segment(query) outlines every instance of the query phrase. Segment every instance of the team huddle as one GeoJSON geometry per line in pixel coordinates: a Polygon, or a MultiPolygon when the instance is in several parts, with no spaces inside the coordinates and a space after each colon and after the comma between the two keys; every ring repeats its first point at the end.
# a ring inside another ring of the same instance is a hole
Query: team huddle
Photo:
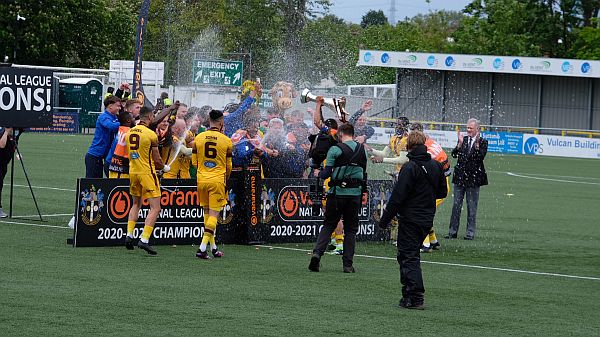
{"type": "MultiPolygon", "coordinates": [[[[156,169],[161,174],[170,172],[170,167],[162,161],[158,147],[158,135],[149,128],[154,120],[154,114],[150,109],[140,108],[139,123],[128,131],[124,136],[129,162],[130,193],[134,201],[129,214],[125,247],[130,250],[134,249],[134,232],[142,199],[147,199],[150,206],[150,210],[146,218],[143,232],[137,246],[152,255],[157,255],[156,251],[149,243],[155,223],[160,211],[160,184],[156,169]]],[[[209,259],[207,248],[209,243],[213,257],[220,257],[224,254],[217,249],[215,238],[218,214],[227,203],[225,191],[225,186],[232,169],[232,156],[233,146],[231,140],[222,133],[224,126],[224,119],[223,112],[218,110],[211,110],[209,116],[210,129],[196,136],[194,140],[192,165],[197,168],[198,194],[199,204],[204,210],[204,234],[196,256],[202,259],[209,259]]]]}
{"type": "MultiPolygon", "coordinates": [[[[267,111],[267,118],[263,120],[255,102],[262,92],[261,84],[257,82],[235,108],[219,110],[206,106],[188,114],[187,105],[176,102],[164,108],[159,104],[152,110],[131,99],[124,101],[116,94],[105,99],[105,111],[97,120],[94,138],[86,156],[86,177],[91,178],[129,178],[132,205],[129,211],[125,247],[129,250],[140,248],[152,256],[158,253],[149,243],[161,208],[161,178],[196,179],[199,206],[203,208],[204,232],[195,257],[202,259],[220,258],[224,255],[218,248],[215,241],[219,214],[227,203],[226,184],[233,169],[258,169],[264,178],[309,178],[317,181],[311,200],[324,209],[324,220],[307,269],[319,273],[322,258],[327,248],[342,256],[343,272],[352,274],[356,271],[353,260],[359,223],[358,215],[367,187],[367,162],[394,164],[394,187],[381,215],[379,226],[386,231],[391,226],[390,237],[397,246],[403,295],[400,306],[413,309],[422,309],[424,290],[420,267],[419,252],[429,252],[441,248],[432,225],[436,210],[447,196],[449,189],[450,164],[447,155],[439,144],[425,133],[422,123],[412,123],[405,117],[398,118],[389,145],[380,151],[369,146],[368,141],[375,129],[366,124],[365,112],[371,108],[372,101],[365,102],[348,120],[343,97],[341,110],[336,110],[338,119],[323,119],[322,106],[331,107],[322,96],[314,96],[315,110],[310,109],[314,126],[311,133],[299,111],[267,111]],[[142,233],[137,241],[134,233],[143,200],[149,205],[142,233]]],[[[479,121],[472,119],[467,122],[467,136],[463,137],[458,129],[458,143],[451,156],[458,158],[453,179],[455,195],[448,239],[456,238],[463,196],[467,195],[468,222],[466,240],[473,240],[475,233],[475,218],[479,186],[487,184],[483,163],[488,143],[479,136],[479,121]]],[[[293,91],[277,90],[275,95],[286,99],[290,107],[293,91]]],[[[306,103],[306,95],[303,91],[301,102],[306,103]]],[[[167,97],[161,97],[161,102],[166,102],[167,97]]]]}

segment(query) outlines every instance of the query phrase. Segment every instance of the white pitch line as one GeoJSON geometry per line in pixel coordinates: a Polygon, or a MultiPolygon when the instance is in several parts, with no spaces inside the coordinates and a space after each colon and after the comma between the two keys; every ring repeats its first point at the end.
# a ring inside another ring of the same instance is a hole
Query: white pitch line
{"type": "Polygon", "coordinates": [[[550,174],[532,173],[511,172],[506,171],[502,171],[488,170],[487,172],[497,173],[504,174],[511,173],[518,174],[533,175],[543,177],[565,178],[577,179],[592,180],[600,180],[600,177],[591,177],[577,176],[557,175],[550,174]]]}
{"type": "MultiPolygon", "coordinates": [[[[461,264],[457,263],[452,263],[432,261],[427,261],[421,260],[421,263],[460,267],[466,268],[490,270],[520,273],[535,275],[550,276],[577,279],[582,279],[589,280],[600,281],[599,277],[580,276],[574,275],[563,274],[531,271],[515,269],[491,267],[485,266],[461,264]]],[[[301,249],[297,248],[281,247],[275,246],[261,245],[257,245],[257,247],[277,249],[294,251],[307,252],[312,252],[312,250],[301,249]]],[[[396,258],[355,254],[355,256],[360,257],[375,259],[386,260],[391,260],[396,261],[396,258]]]]}
{"type": "MultiPolygon", "coordinates": [[[[62,191],[73,192],[77,191],[74,189],[68,189],[52,187],[36,186],[31,186],[32,188],[39,189],[44,189],[62,191]]],[[[15,184],[12,186],[19,187],[30,187],[27,185],[23,185],[15,184]]]]}
{"type": "Polygon", "coordinates": [[[16,222],[12,221],[0,220],[0,223],[11,224],[23,225],[27,226],[42,227],[55,228],[70,229],[72,229],[67,226],[58,226],[39,224],[28,223],[16,222]]]}
{"type": "Polygon", "coordinates": [[[600,185],[600,183],[592,182],[587,182],[570,180],[556,179],[538,177],[525,175],[518,174],[510,172],[507,172],[508,175],[518,177],[537,180],[550,181],[557,182],[572,183],[576,184],[593,185],[600,185]]]}
{"type": "MultiPolygon", "coordinates": [[[[42,214],[42,217],[52,217],[69,216],[73,216],[73,213],[64,213],[62,214],[42,214]]],[[[39,217],[38,213],[34,215],[18,215],[12,217],[14,218],[24,218],[39,217]]]]}

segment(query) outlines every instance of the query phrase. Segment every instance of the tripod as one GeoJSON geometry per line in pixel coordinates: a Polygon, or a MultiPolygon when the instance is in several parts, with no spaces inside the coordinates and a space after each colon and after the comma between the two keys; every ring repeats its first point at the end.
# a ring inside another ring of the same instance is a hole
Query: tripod
{"type": "MultiPolygon", "coordinates": [[[[16,131],[14,136],[15,148],[15,152],[13,152],[13,156],[11,164],[11,180],[10,182],[11,186],[10,190],[9,217],[12,218],[13,212],[13,199],[14,179],[15,153],[18,155],[26,180],[34,202],[39,217],[39,221],[44,221],[41,214],[35,195],[33,190],[26,170],[24,164],[23,159],[20,152],[18,144],[20,136],[23,132],[23,129],[13,129],[16,131]]],[[[31,220],[37,220],[36,218],[31,220]]]]}

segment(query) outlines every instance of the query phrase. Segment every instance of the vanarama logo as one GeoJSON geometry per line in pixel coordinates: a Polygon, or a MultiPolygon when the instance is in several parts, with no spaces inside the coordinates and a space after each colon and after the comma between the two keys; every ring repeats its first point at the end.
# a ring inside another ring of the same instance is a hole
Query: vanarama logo
{"type": "Polygon", "coordinates": [[[462,65],[463,68],[474,69],[482,69],[483,67],[483,59],[478,57],[477,57],[467,62],[463,62],[462,65]]]}
{"type": "MultiPolygon", "coordinates": [[[[278,214],[282,221],[288,222],[309,221],[322,221],[323,219],[324,213],[322,209],[313,213],[313,202],[310,198],[308,186],[284,186],[280,191],[277,197],[277,208],[278,214]]],[[[368,197],[363,200],[362,205],[359,211],[359,221],[368,221],[369,217],[369,208],[368,197]]]]}
{"type": "MultiPolygon", "coordinates": [[[[300,204],[300,200],[296,191],[291,188],[295,186],[290,186],[280,192],[278,200],[279,202],[279,209],[280,215],[282,219],[292,218],[297,216],[299,210],[300,204]]],[[[304,197],[308,198],[308,194],[304,195],[303,196],[302,191],[300,191],[301,197],[304,198],[304,197]]]]}
{"type": "MultiPolygon", "coordinates": [[[[197,186],[173,186],[165,185],[161,187],[161,194],[160,199],[161,209],[157,224],[190,223],[197,223],[198,219],[202,217],[202,212],[199,206],[199,200],[197,192],[197,186]]],[[[132,204],[132,200],[129,194],[129,186],[125,185],[120,185],[113,188],[108,194],[108,206],[107,211],[110,221],[117,224],[126,224],[129,212],[132,204]]],[[[143,199],[139,213],[140,220],[146,219],[149,211],[149,204],[147,199],[143,199]]]]}
{"type": "Polygon", "coordinates": [[[91,185],[88,189],[83,190],[81,193],[80,210],[80,214],[83,221],[86,225],[93,226],[97,225],[100,221],[102,217],[101,213],[104,206],[104,195],[101,189],[96,189],[95,185],[91,185]]]}
{"type": "Polygon", "coordinates": [[[250,181],[251,203],[251,225],[255,227],[258,223],[257,212],[257,196],[256,181],[256,177],[257,176],[253,175],[250,177],[250,181]]]}
{"type": "Polygon", "coordinates": [[[407,66],[414,65],[417,61],[417,56],[412,54],[402,58],[398,59],[397,65],[403,65],[407,66]]]}
{"type": "Polygon", "coordinates": [[[131,197],[128,192],[122,191],[117,191],[111,195],[109,201],[109,211],[111,216],[115,219],[122,219],[127,218],[130,209],[132,205],[131,197]]]}
{"type": "Polygon", "coordinates": [[[530,71],[541,72],[550,72],[551,70],[551,62],[549,61],[540,61],[538,64],[530,66],[530,71]]]}
{"type": "Polygon", "coordinates": [[[449,68],[454,68],[456,66],[456,62],[454,58],[452,56],[448,56],[445,60],[445,66],[449,68]]]}

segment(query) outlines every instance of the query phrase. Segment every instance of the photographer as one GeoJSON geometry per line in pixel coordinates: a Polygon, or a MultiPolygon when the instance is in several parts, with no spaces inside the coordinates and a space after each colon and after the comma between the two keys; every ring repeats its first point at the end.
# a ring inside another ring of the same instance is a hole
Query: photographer
{"type": "Polygon", "coordinates": [[[423,240],[432,227],[436,209],[436,199],[445,198],[447,194],[446,180],[442,164],[432,159],[425,144],[427,138],[421,131],[416,131],[409,134],[407,141],[408,154],[409,162],[403,165],[393,189],[392,193],[381,218],[379,226],[384,229],[388,228],[394,216],[399,218],[397,249],[397,260],[400,265],[400,278],[402,285],[402,298],[399,305],[404,308],[415,309],[423,309],[425,292],[420,264],[420,250],[423,240]]]}
{"type": "Polygon", "coordinates": [[[327,154],[326,166],[323,171],[315,170],[315,175],[319,174],[320,178],[325,179],[331,177],[328,194],[323,226],[317,240],[309,266],[310,271],[316,272],[320,271],[320,260],[330,241],[331,235],[338,225],[339,220],[343,217],[345,238],[344,240],[342,260],[344,273],[354,273],[353,260],[356,238],[359,222],[358,214],[361,206],[361,197],[366,188],[366,170],[367,158],[363,145],[354,141],[354,127],[347,123],[339,126],[338,133],[341,143],[331,147],[327,154]]]}
{"type": "Polygon", "coordinates": [[[0,127],[0,218],[6,218],[7,214],[3,211],[2,206],[2,191],[3,187],[4,179],[7,173],[9,163],[12,159],[15,151],[16,145],[15,141],[13,137],[13,128],[6,128],[0,127]]]}

